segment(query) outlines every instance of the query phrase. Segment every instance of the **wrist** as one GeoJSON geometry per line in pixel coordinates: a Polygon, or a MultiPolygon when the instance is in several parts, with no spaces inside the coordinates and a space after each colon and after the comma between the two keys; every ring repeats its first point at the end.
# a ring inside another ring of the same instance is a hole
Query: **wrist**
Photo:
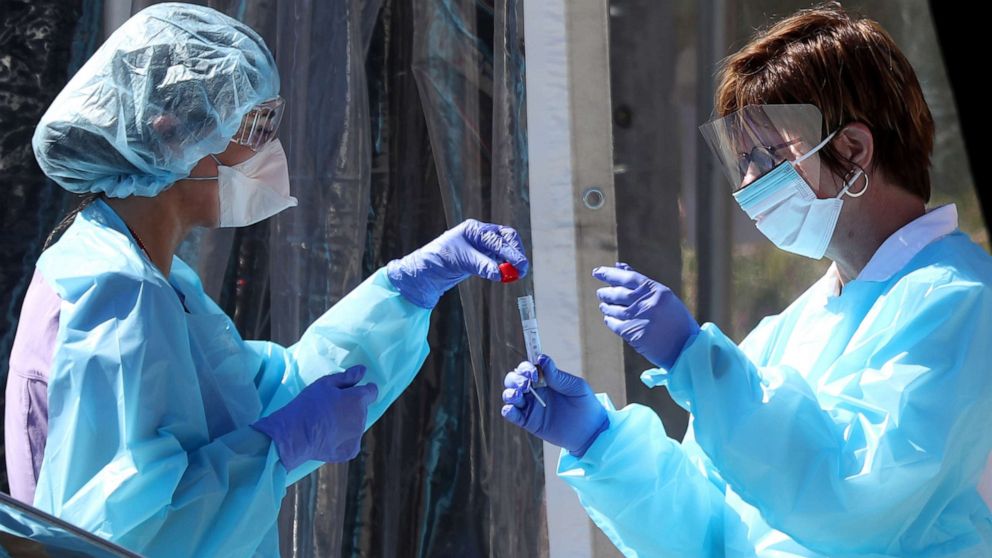
{"type": "Polygon", "coordinates": [[[700,332],[700,326],[691,316],[687,316],[687,321],[681,335],[672,337],[666,351],[655,358],[648,358],[649,361],[658,368],[669,370],[674,366],[685,349],[700,332]]]}
{"type": "Polygon", "coordinates": [[[425,289],[423,284],[429,281],[424,270],[417,272],[415,264],[406,260],[415,256],[411,254],[401,259],[392,260],[386,266],[386,275],[393,287],[408,301],[417,306],[431,311],[438,302],[441,293],[437,293],[435,289],[425,289]],[[415,285],[416,281],[420,281],[420,285],[415,285]]]}
{"type": "Polygon", "coordinates": [[[285,438],[279,435],[283,428],[278,413],[281,411],[277,411],[269,416],[261,418],[249,426],[255,430],[267,436],[275,446],[279,459],[287,471],[291,471],[306,460],[298,457],[297,454],[285,438]]]}
{"type": "Polygon", "coordinates": [[[600,412],[602,416],[602,420],[600,421],[598,426],[581,446],[575,449],[567,448],[566,449],[570,454],[577,458],[582,458],[583,456],[595,442],[601,434],[609,428],[609,418],[604,408],[600,408],[600,412]]]}

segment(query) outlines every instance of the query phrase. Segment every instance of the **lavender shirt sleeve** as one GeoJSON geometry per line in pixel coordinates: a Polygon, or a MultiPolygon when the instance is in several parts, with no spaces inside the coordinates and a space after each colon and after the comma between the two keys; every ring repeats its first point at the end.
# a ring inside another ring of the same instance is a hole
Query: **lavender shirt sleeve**
{"type": "Polygon", "coordinates": [[[34,494],[43,458],[48,431],[48,399],[47,386],[58,330],[61,299],[45,281],[40,272],[36,271],[25,297],[11,354],[6,391],[5,416],[5,452],[11,495],[22,502],[33,504],[34,494]]]}

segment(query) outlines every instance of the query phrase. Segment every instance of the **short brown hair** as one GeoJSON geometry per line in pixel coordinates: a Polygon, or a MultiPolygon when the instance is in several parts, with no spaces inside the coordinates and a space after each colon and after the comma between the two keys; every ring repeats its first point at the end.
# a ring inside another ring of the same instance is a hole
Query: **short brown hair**
{"type": "MultiPolygon", "coordinates": [[[[824,129],[829,132],[853,122],[863,123],[871,130],[874,140],[873,165],[904,188],[928,201],[931,193],[929,172],[934,132],[933,119],[912,66],[885,30],[874,20],[849,15],[838,3],[829,3],[798,12],[761,32],[741,50],[725,60],[715,98],[715,113],[725,116],[747,105],[804,103],[814,105],[822,111],[824,129]]],[[[823,160],[833,172],[843,175],[851,169],[829,145],[823,152],[823,160]]]]}

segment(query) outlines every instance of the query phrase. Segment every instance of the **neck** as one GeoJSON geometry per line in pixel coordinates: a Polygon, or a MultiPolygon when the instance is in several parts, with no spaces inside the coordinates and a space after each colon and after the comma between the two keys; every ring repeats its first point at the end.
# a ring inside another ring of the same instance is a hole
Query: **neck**
{"type": "Polygon", "coordinates": [[[837,230],[827,256],[836,263],[842,285],[856,278],[862,271],[884,242],[897,231],[925,213],[925,205],[922,199],[897,186],[886,184],[872,185],[877,190],[862,198],[857,200],[857,208],[850,217],[851,224],[843,230],[837,230]]]}
{"type": "Polygon", "coordinates": [[[153,198],[134,196],[119,199],[111,198],[106,201],[124,221],[137,238],[154,265],[162,272],[165,277],[169,277],[173,258],[180,244],[188,233],[191,227],[181,216],[174,204],[169,203],[168,190],[153,198]]]}

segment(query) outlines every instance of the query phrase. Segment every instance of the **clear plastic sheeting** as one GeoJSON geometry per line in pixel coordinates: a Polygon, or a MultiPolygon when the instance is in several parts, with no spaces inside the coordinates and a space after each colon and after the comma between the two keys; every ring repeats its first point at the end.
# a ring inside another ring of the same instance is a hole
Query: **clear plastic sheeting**
{"type": "MultiPolygon", "coordinates": [[[[523,10],[522,0],[496,0],[494,4],[462,0],[439,0],[415,3],[414,70],[435,155],[445,214],[450,224],[472,217],[512,226],[518,230],[526,246],[531,246],[525,110],[523,10]]],[[[473,462],[478,462],[478,488],[484,497],[469,511],[484,543],[480,556],[536,556],[547,547],[543,503],[543,444],[501,419],[499,412],[503,375],[527,357],[515,301],[520,296],[533,293],[531,277],[507,286],[474,281],[460,286],[474,379],[464,397],[477,403],[473,462]]]]}
{"type": "MultiPolygon", "coordinates": [[[[310,322],[378,267],[421,246],[451,226],[469,217],[515,226],[529,245],[524,109],[522,8],[519,2],[384,1],[286,2],[231,0],[206,3],[245,22],[259,32],[275,55],[287,104],[280,135],[288,156],[292,193],[300,205],[248,228],[199,232],[182,247],[181,255],[197,267],[206,289],[232,317],[245,338],[264,338],[283,343],[295,341],[310,322]]],[[[407,391],[365,436],[362,454],[348,465],[327,465],[289,490],[280,519],[282,556],[540,556],[546,547],[541,443],[503,421],[499,414],[503,374],[526,356],[514,299],[531,291],[529,278],[514,285],[489,285],[475,279],[443,299],[432,315],[431,356],[407,391]]]]}
{"type": "MultiPolygon", "coordinates": [[[[42,114],[81,63],[96,47],[102,4],[99,0],[5,0],[0,7],[0,52],[5,54],[0,80],[0,169],[0,221],[3,225],[0,240],[0,291],[5,295],[0,307],[0,382],[7,380],[10,352],[25,294],[33,274],[33,267],[50,231],[67,208],[75,204],[76,199],[47,179],[38,167],[31,145],[31,137],[42,114]]],[[[7,490],[6,471],[0,477],[0,490],[7,490]]],[[[5,459],[0,451],[0,464],[5,459]]]]}
{"type": "MultiPolygon", "coordinates": [[[[363,4],[374,12],[375,1],[348,0],[340,2],[274,2],[268,6],[276,13],[265,17],[276,29],[266,28],[283,78],[283,95],[288,105],[282,140],[288,152],[291,184],[300,204],[295,210],[284,212],[269,221],[271,336],[277,342],[295,341],[312,321],[363,280],[361,264],[366,238],[364,227],[368,213],[370,172],[368,110],[364,58],[366,41],[372,30],[363,26],[363,4]]],[[[280,518],[281,550],[284,557],[334,556],[340,553],[348,465],[327,465],[289,490],[280,518]]]]}
{"type": "MultiPolygon", "coordinates": [[[[364,453],[351,465],[343,556],[541,556],[546,550],[541,443],[503,421],[498,414],[503,373],[525,357],[514,298],[529,291],[529,278],[513,285],[494,285],[475,280],[464,283],[457,297],[449,293],[434,312],[430,355],[419,377],[366,437],[364,453]]],[[[529,243],[524,124],[522,27],[520,3],[431,2],[385,2],[369,51],[368,68],[373,138],[372,207],[369,226],[368,271],[418,246],[446,228],[470,217],[513,225],[529,243]]]]}

